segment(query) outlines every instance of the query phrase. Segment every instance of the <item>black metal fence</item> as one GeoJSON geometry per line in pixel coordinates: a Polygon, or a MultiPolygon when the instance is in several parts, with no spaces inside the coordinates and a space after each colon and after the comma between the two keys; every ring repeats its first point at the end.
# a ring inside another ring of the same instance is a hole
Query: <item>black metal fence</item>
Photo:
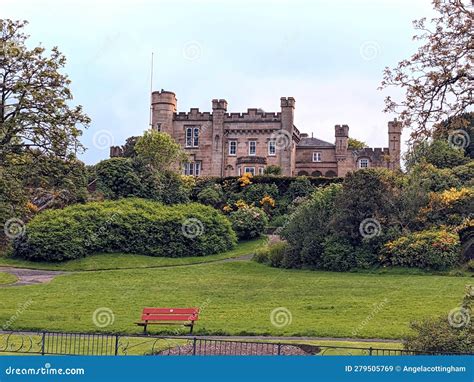
{"type": "Polygon", "coordinates": [[[266,342],[257,340],[245,341],[200,337],[178,336],[173,337],[165,336],[153,336],[106,334],[71,333],[55,332],[38,332],[0,331],[0,354],[63,355],[192,355],[370,355],[382,355],[457,354],[455,353],[424,353],[392,348],[354,347],[316,345],[306,342],[266,342]]]}

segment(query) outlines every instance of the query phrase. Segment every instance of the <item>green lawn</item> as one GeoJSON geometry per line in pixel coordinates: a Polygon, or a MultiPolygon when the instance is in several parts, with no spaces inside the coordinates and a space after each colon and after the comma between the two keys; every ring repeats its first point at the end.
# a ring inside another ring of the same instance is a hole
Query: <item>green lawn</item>
{"type": "Polygon", "coordinates": [[[235,249],[219,254],[207,256],[178,258],[158,257],[119,253],[109,253],[97,254],[84,258],[60,263],[34,262],[17,259],[6,256],[0,256],[0,266],[7,266],[49,270],[82,271],[120,269],[149,268],[184,265],[197,264],[205,262],[211,262],[239,256],[252,253],[266,242],[266,237],[254,240],[240,243],[235,249]]]}
{"type": "Polygon", "coordinates": [[[13,283],[17,281],[17,279],[15,276],[8,273],[0,272],[0,285],[4,284],[8,284],[13,283]]]}
{"type": "MultiPolygon", "coordinates": [[[[465,284],[472,283],[472,278],[428,275],[341,273],[275,269],[249,261],[242,262],[214,263],[168,268],[121,270],[74,273],[60,276],[48,284],[18,287],[0,288],[0,323],[10,319],[22,303],[33,302],[24,313],[18,314],[12,325],[12,329],[36,329],[70,331],[97,331],[138,333],[142,330],[134,325],[144,306],[181,307],[202,306],[202,315],[195,328],[197,334],[246,334],[380,338],[399,338],[407,333],[409,320],[446,313],[458,306],[463,296],[465,284]],[[115,317],[114,324],[104,328],[97,328],[91,319],[95,310],[103,307],[111,309],[115,317]],[[293,317],[290,324],[279,329],[271,324],[270,313],[279,306],[288,309],[293,317]]],[[[177,327],[161,327],[152,329],[173,332],[177,327]]]]}

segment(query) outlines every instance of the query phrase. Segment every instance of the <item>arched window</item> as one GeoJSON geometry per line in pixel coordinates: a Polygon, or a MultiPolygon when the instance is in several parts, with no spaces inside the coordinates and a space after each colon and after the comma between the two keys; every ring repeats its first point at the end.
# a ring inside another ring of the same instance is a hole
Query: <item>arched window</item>
{"type": "Polygon", "coordinates": [[[325,175],[327,177],[331,177],[329,178],[335,177],[337,176],[336,172],[335,172],[331,170],[330,170],[328,171],[327,171],[325,175]]]}
{"type": "Polygon", "coordinates": [[[308,172],[304,171],[299,171],[297,175],[300,176],[308,176],[308,172]]]}
{"type": "Polygon", "coordinates": [[[320,177],[322,176],[322,172],[318,171],[313,171],[311,175],[315,177],[320,177]]]}

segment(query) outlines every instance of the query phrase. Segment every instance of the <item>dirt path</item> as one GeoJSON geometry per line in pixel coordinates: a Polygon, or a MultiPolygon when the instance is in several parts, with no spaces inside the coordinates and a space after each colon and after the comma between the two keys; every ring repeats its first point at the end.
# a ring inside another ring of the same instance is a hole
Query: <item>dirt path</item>
{"type": "Polygon", "coordinates": [[[39,270],[9,267],[0,267],[0,272],[3,272],[11,274],[17,277],[18,280],[15,283],[0,285],[0,288],[4,287],[19,286],[33,285],[37,284],[46,283],[50,281],[54,278],[59,275],[65,274],[70,272],[59,271],[39,270]]]}

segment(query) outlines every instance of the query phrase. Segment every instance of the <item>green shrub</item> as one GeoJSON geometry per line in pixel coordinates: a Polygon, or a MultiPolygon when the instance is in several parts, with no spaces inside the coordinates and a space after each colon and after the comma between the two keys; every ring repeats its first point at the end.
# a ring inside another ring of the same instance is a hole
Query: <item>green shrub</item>
{"type": "Polygon", "coordinates": [[[252,184],[244,188],[243,198],[246,202],[250,204],[254,203],[256,206],[260,206],[260,201],[266,196],[270,196],[271,198],[276,199],[279,193],[278,188],[275,184],[252,184]]]}
{"type": "Polygon", "coordinates": [[[210,207],[197,204],[166,206],[156,202],[133,198],[116,201],[96,202],[68,207],[62,210],[50,210],[39,214],[28,223],[25,235],[15,242],[15,256],[31,260],[46,261],[63,261],[83,257],[95,252],[119,252],[171,257],[202,256],[225,251],[234,245],[236,238],[229,221],[218,211],[210,207]]]}
{"type": "Polygon", "coordinates": [[[284,258],[285,254],[288,249],[288,244],[282,241],[267,246],[257,251],[254,257],[254,260],[260,263],[266,264],[274,267],[278,267],[282,266],[282,262],[284,258]]]}
{"type": "Polygon", "coordinates": [[[223,193],[222,195],[222,190],[220,185],[216,185],[213,187],[208,187],[201,190],[197,196],[197,200],[201,203],[203,204],[212,206],[217,208],[222,203],[223,193]]]}
{"type": "Polygon", "coordinates": [[[268,222],[267,216],[263,210],[259,208],[255,207],[245,207],[231,213],[230,218],[232,225],[232,227],[236,233],[239,239],[249,239],[254,238],[260,236],[263,232],[268,222]]]}
{"type": "Polygon", "coordinates": [[[307,177],[303,176],[299,176],[290,185],[287,192],[288,197],[292,200],[299,197],[305,197],[311,194],[315,189],[311,182],[307,177]]]}
{"type": "Polygon", "coordinates": [[[386,243],[382,251],[382,262],[388,265],[407,267],[413,267],[434,270],[442,270],[450,268],[459,264],[461,260],[459,236],[442,229],[433,229],[408,234],[390,242],[386,243]]]}
{"type": "Polygon", "coordinates": [[[100,162],[95,166],[94,170],[97,177],[97,190],[103,193],[106,198],[111,199],[117,199],[121,197],[136,196],[141,196],[143,191],[140,179],[134,169],[132,161],[130,158],[111,158],[100,162]]]}
{"type": "Polygon", "coordinates": [[[329,237],[325,242],[323,252],[321,258],[321,268],[332,271],[347,271],[351,269],[356,267],[356,261],[354,253],[354,248],[347,242],[335,237],[329,237]]]}
{"type": "Polygon", "coordinates": [[[280,176],[282,173],[282,169],[280,166],[274,165],[268,165],[264,170],[264,175],[269,175],[280,176]]]}
{"type": "Polygon", "coordinates": [[[474,259],[472,259],[468,261],[466,265],[468,271],[473,272],[474,272],[474,259]]]}

